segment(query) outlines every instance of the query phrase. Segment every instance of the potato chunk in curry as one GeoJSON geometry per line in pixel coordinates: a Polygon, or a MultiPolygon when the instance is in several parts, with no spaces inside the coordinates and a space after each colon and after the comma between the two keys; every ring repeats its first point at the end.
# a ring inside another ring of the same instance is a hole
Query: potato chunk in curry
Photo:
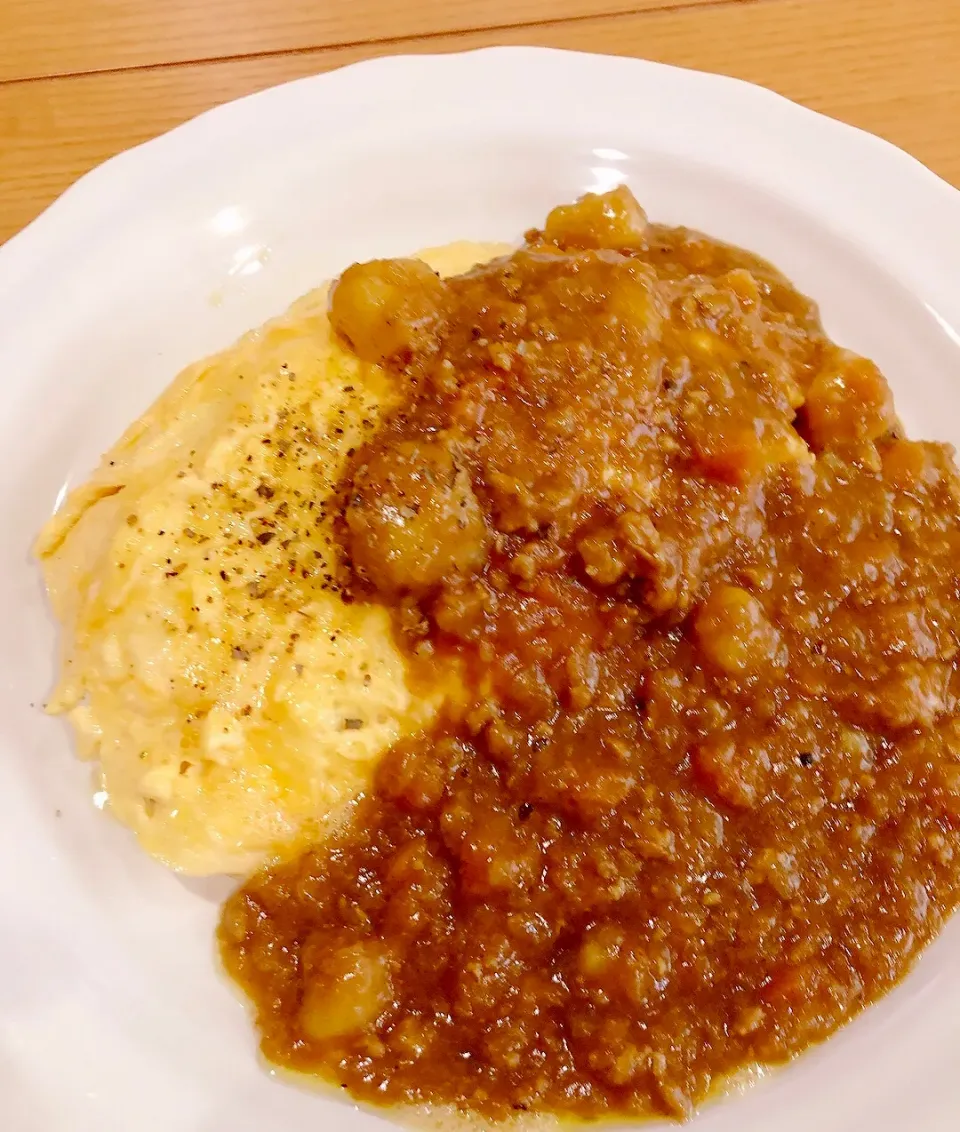
{"type": "Polygon", "coordinates": [[[381,451],[354,475],[345,516],[353,565],[381,592],[423,592],[455,575],[467,575],[480,568],[486,559],[488,536],[487,526],[467,473],[442,437],[404,442],[381,451]]]}

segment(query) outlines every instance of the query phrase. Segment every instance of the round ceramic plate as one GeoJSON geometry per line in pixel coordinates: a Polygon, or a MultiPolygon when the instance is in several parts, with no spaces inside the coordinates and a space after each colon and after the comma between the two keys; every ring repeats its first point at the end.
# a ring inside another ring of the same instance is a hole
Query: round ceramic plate
{"type": "MultiPolygon", "coordinates": [[[[627,181],[653,219],[695,226],[769,257],[821,303],[827,329],[841,342],[876,359],[893,383],[902,415],[913,435],[960,440],[960,194],[890,145],[736,81],[636,61],[526,49],[497,49],[459,56],[388,58],[290,84],[218,109],[95,170],[0,252],[0,444],[7,466],[2,501],[0,635],[0,1126],[9,1132],[302,1132],[351,1132],[386,1127],[385,1117],[275,1081],[258,1061],[252,1028],[214,961],[213,928],[228,881],[186,882],[151,862],[92,802],[91,770],[73,759],[65,726],[40,711],[53,676],[56,638],[29,550],[34,534],[65,492],[186,363],[224,345],[351,261],[464,239],[516,239],[555,202],[627,181]]],[[[960,1110],[960,924],[956,920],[902,987],[827,1044],[696,1117],[697,1132],[955,1132],[960,1110]]]]}

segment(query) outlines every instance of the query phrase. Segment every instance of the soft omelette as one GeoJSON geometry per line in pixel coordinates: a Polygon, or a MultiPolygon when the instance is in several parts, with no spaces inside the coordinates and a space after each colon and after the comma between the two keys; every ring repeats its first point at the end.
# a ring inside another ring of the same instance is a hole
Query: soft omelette
{"type": "MultiPolygon", "coordinates": [[[[327,317],[327,287],[302,297],[284,314],[221,353],[187,369],[131,427],[41,532],[37,547],[54,612],[63,625],[62,673],[47,709],[70,716],[82,756],[99,760],[99,785],[113,814],[133,830],[146,851],[185,874],[244,873],[303,836],[315,837],[369,781],[378,757],[394,742],[428,724],[445,693],[414,696],[384,608],[344,602],[332,581],[337,570],[327,503],[351,449],[369,436],[393,401],[392,381],[380,367],[360,362],[334,338],[327,317]]],[[[443,275],[462,271],[502,249],[488,245],[456,244],[421,256],[443,275]]]]}

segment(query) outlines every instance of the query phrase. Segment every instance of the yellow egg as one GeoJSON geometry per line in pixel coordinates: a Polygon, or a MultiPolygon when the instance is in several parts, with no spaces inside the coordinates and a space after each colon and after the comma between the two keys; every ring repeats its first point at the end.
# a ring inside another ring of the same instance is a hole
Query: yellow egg
{"type": "MultiPolygon", "coordinates": [[[[415,698],[385,610],[377,605],[345,602],[336,585],[338,561],[327,504],[350,451],[367,440],[394,401],[393,381],[383,368],[357,360],[334,336],[327,317],[328,288],[322,287],[226,351],[189,368],[126,433],[45,527],[36,544],[52,605],[63,626],[62,672],[48,710],[70,716],[82,756],[98,759],[101,788],[114,815],[133,829],[145,850],[185,873],[246,872],[299,837],[314,837],[369,781],[378,758],[393,742],[430,722],[443,695],[415,698]]],[[[505,249],[466,244],[422,254],[436,271],[458,272],[505,249]]]]}

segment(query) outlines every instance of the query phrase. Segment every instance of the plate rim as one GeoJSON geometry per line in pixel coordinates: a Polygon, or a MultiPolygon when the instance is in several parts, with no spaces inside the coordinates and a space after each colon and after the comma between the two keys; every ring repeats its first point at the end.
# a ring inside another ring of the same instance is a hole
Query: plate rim
{"type": "Polygon", "coordinates": [[[267,112],[272,105],[298,93],[368,77],[370,90],[383,89],[373,73],[416,67],[422,70],[445,70],[461,79],[488,63],[511,67],[531,62],[538,66],[585,67],[603,66],[608,72],[641,74],[715,88],[716,94],[744,104],[751,100],[759,111],[790,118],[798,130],[819,132],[825,140],[833,139],[850,147],[850,164],[856,156],[883,163],[896,178],[909,180],[918,192],[937,197],[942,205],[956,210],[958,237],[960,233],[960,190],[901,147],[878,135],[800,103],[765,86],[725,74],[675,65],[634,56],[614,55],[541,46],[503,45],[448,52],[386,54],[279,83],[217,104],[156,136],[107,158],[76,179],[32,220],[0,246],[0,283],[17,272],[23,262],[64,235],[72,221],[80,221],[86,211],[101,211],[122,192],[124,180],[130,175],[148,171],[145,162],[157,166],[203,135],[252,110],[267,112]]]}

